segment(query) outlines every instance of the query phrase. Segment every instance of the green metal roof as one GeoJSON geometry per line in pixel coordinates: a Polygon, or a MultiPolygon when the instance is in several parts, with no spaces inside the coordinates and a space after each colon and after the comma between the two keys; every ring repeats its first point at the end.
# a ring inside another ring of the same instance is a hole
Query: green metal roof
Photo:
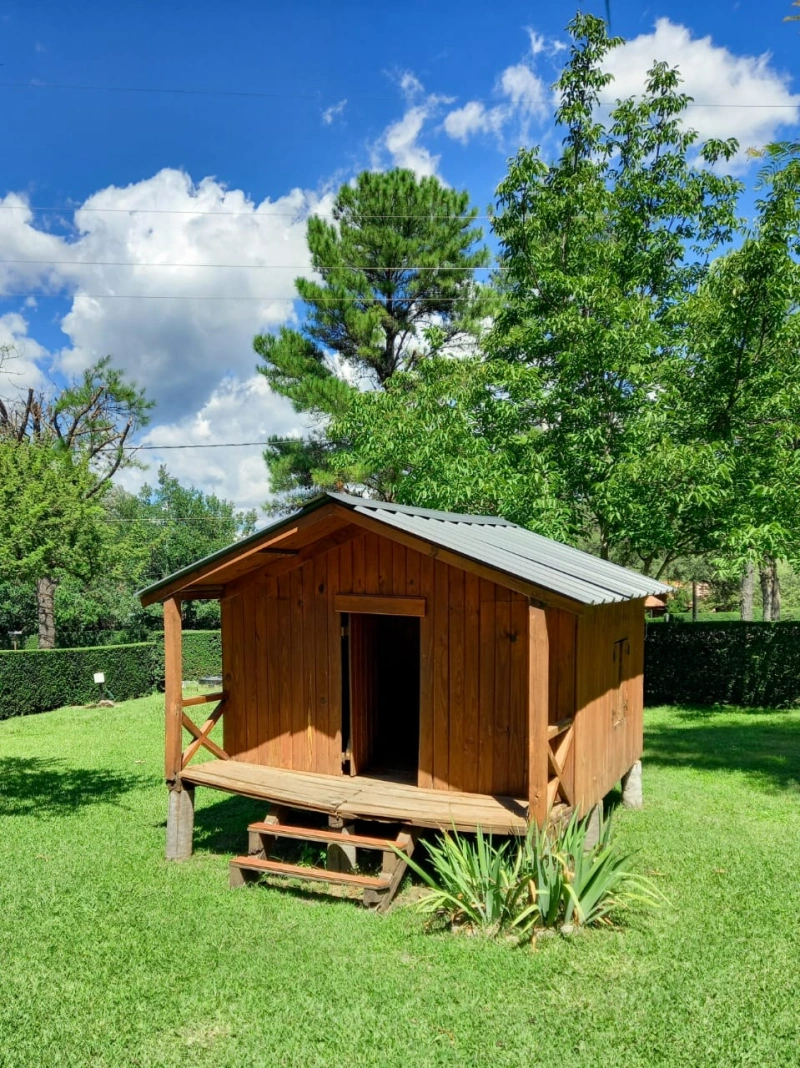
{"type": "Polygon", "coordinates": [[[669,586],[631,570],[598,558],[593,555],[533,533],[500,517],[466,515],[412,507],[330,492],[316,497],[299,511],[279,519],[251,535],[142,590],[138,596],[149,596],[211,562],[235,558],[239,551],[331,501],[384,524],[389,528],[417,537],[487,566],[497,571],[587,605],[612,603],[670,592],[669,586]]]}

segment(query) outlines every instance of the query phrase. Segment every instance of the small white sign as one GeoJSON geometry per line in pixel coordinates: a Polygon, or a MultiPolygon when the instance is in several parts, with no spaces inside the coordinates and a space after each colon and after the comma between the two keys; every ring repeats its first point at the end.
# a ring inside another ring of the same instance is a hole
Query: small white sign
{"type": "Polygon", "coordinates": [[[105,684],[105,676],[103,672],[94,673],[94,682],[97,684],[105,684]]]}

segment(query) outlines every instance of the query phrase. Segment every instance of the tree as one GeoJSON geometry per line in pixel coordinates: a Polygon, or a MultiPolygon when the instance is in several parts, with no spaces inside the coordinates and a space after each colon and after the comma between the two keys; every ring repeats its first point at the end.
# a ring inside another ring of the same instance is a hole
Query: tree
{"type": "Polygon", "coordinates": [[[4,565],[28,574],[36,581],[40,648],[50,648],[55,645],[54,596],[60,573],[84,577],[97,563],[97,551],[102,542],[99,529],[89,529],[100,517],[100,501],[116,472],[134,462],[128,443],[137,429],[146,424],[151,403],[105,357],[52,397],[30,389],[23,396],[0,399],[0,436],[4,468],[11,482],[3,488],[4,499],[13,513],[0,517],[0,534],[6,543],[3,551],[4,565]],[[56,527],[45,519],[42,510],[48,508],[70,533],[72,552],[65,552],[59,544],[56,527]],[[41,478],[37,496],[37,482],[27,483],[23,480],[41,478]],[[76,525],[82,524],[87,528],[79,532],[76,525]]]}
{"type": "Polygon", "coordinates": [[[783,557],[800,559],[800,318],[798,314],[800,279],[797,257],[800,246],[800,158],[787,156],[784,146],[776,146],[760,180],[762,195],[757,204],[757,217],[741,245],[718,259],[685,307],[687,352],[670,385],[669,400],[678,415],[676,429],[687,441],[705,440],[727,473],[727,492],[717,511],[718,553],[732,572],[744,576],[743,615],[751,613],[752,564],[760,566],[764,620],[780,618],[780,591],[776,561],[783,557]]]}
{"type": "Polygon", "coordinates": [[[102,505],[99,495],[90,493],[96,480],[85,458],[76,457],[68,450],[58,444],[29,445],[0,441],[0,574],[21,581],[36,582],[40,647],[51,648],[55,643],[53,597],[57,575],[62,571],[88,578],[103,549],[102,505]]]}
{"type": "Polygon", "coordinates": [[[602,555],[623,558],[659,574],[678,556],[714,545],[717,503],[724,493],[723,472],[710,445],[676,438],[663,384],[670,368],[682,359],[685,329],[679,309],[706,274],[708,258],[735,232],[738,182],[720,173],[717,165],[735,151],[735,142],[697,144],[697,135],[683,124],[689,98],[679,90],[679,74],[662,63],[653,64],[643,98],[619,101],[603,123],[597,105],[611,80],[602,63],[620,39],[609,38],[602,20],[579,14],[569,26],[574,46],[556,88],[561,99],[555,117],[564,134],[562,155],[548,164],[536,149],[520,150],[499,188],[494,230],[500,243],[499,306],[483,349],[488,363],[465,388],[463,362],[440,357],[438,369],[411,370],[402,385],[406,419],[397,407],[398,397],[361,395],[334,429],[375,454],[379,448],[392,460],[396,497],[407,500],[406,487],[425,485],[429,504],[450,499],[454,466],[459,486],[477,486],[489,506],[543,532],[596,544],[602,555]]]}
{"type": "Polygon", "coordinates": [[[319,486],[343,480],[366,485],[379,496],[382,492],[383,472],[360,463],[343,471],[341,463],[348,442],[329,436],[330,420],[343,416],[360,391],[382,390],[396,373],[416,370],[429,357],[432,344],[440,351],[455,352],[471,345],[486,307],[473,272],[489,262],[467,193],[447,189],[434,177],[417,178],[411,170],[395,170],[383,173],[366,172],[338,191],[332,211],[333,223],[316,216],[308,221],[307,238],[316,279],[297,278],[296,285],[307,311],[302,330],[282,328],[277,335],[259,335],[253,345],[261,361],[258,368],[275,392],[290,399],[296,411],[310,418],[315,427],[306,441],[285,444],[275,441],[265,452],[273,491],[285,496],[281,504],[298,502],[319,486]]]}
{"type": "MultiPolygon", "coordinates": [[[[256,522],[256,511],[241,511],[230,501],[182,484],[161,465],[155,485],[146,484],[135,496],[115,487],[107,499],[108,520],[119,549],[114,567],[107,581],[119,590],[119,598],[124,604],[126,628],[142,632],[159,619],[159,614],[141,609],[135,596],[137,590],[159,580],[253,532],[256,522]]],[[[210,606],[189,601],[184,610],[188,626],[202,621],[212,626],[218,623],[217,605],[210,606]]]]}

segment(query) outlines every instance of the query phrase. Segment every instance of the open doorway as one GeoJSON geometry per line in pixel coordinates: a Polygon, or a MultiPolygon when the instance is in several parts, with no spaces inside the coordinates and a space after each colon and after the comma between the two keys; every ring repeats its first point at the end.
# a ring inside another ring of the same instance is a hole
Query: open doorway
{"type": "Polygon", "coordinates": [[[416,784],[418,770],[420,682],[420,622],[414,617],[350,613],[349,619],[349,684],[347,697],[350,744],[350,774],[387,775],[397,780],[416,784]]]}

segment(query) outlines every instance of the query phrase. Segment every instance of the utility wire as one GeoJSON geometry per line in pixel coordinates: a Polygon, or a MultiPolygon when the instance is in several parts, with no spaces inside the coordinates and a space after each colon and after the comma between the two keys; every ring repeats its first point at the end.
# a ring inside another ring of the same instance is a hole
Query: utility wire
{"type": "MultiPolygon", "coordinates": [[[[217,96],[239,98],[270,99],[307,99],[322,102],[322,90],[308,92],[224,90],[163,87],[97,85],[77,83],[51,83],[35,81],[0,81],[0,89],[8,88],[42,90],[151,94],[217,96]]],[[[796,104],[777,102],[707,102],[691,100],[686,103],[688,107],[751,108],[796,108],[796,104]]],[[[396,99],[395,93],[349,95],[348,100],[362,100],[396,99]]],[[[599,106],[616,106],[620,100],[597,100],[599,106]]],[[[546,105],[552,103],[551,98],[540,98],[536,103],[546,105]]],[[[640,95],[634,94],[634,99],[645,99],[640,95]]]]}
{"type": "MultiPolygon", "coordinates": [[[[0,300],[32,299],[37,301],[41,299],[73,299],[80,297],[95,300],[135,300],[142,299],[167,300],[236,301],[285,302],[303,301],[301,296],[237,295],[206,294],[208,295],[163,294],[92,294],[79,291],[71,294],[16,293],[0,294],[0,300]]],[[[390,300],[397,304],[413,302],[416,298],[409,296],[382,299],[378,297],[369,296],[364,298],[343,297],[339,298],[329,297],[314,298],[314,303],[337,304],[349,303],[366,304],[386,303],[390,300]]],[[[436,304],[459,303],[465,299],[461,297],[443,298],[436,298],[436,304]]]]}
{"type": "Polygon", "coordinates": [[[269,441],[258,441],[211,443],[194,443],[157,445],[153,444],[124,446],[123,451],[134,451],[147,450],[160,451],[166,449],[226,448],[231,447],[242,447],[302,443],[307,439],[297,437],[292,438],[276,439],[269,441]]]}
{"type": "MultiPolygon", "coordinates": [[[[54,206],[50,207],[24,204],[0,204],[0,210],[26,210],[39,213],[50,212],[78,212],[140,214],[153,214],[249,217],[255,220],[270,220],[276,218],[289,218],[299,221],[312,217],[334,219],[339,217],[333,213],[317,213],[312,210],[288,212],[259,212],[256,205],[252,210],[238,211],[204,210],[196,209],[181,209],[98,207],[75,205],[54,206]]],[[[416,219],[433,220],[440,219],[470,222],[476,219],[489,219],[493,217],[489,215],[456,215],[451,213],[401,214],[365,214],[359,213],[358,219],[416,219]]]]}
{"type": "Polygon", "coordinates": [[[308,264],[301,265],[283,264],[191,263],[119,261],[24,259],[0,259],[0,264],[61,266],[65,265],[84,266],[95,266],[165,268],[247,269],[271,269],[292,271],[315,270],[333,270],[342,269],[367,273],[377,271],[418,271],[462,271],[507,269],[490,265],[466,266],[443,264],[432,266],[421,266],[401,265],[395,266],[333,265],[317,269],[308,264]]]}

